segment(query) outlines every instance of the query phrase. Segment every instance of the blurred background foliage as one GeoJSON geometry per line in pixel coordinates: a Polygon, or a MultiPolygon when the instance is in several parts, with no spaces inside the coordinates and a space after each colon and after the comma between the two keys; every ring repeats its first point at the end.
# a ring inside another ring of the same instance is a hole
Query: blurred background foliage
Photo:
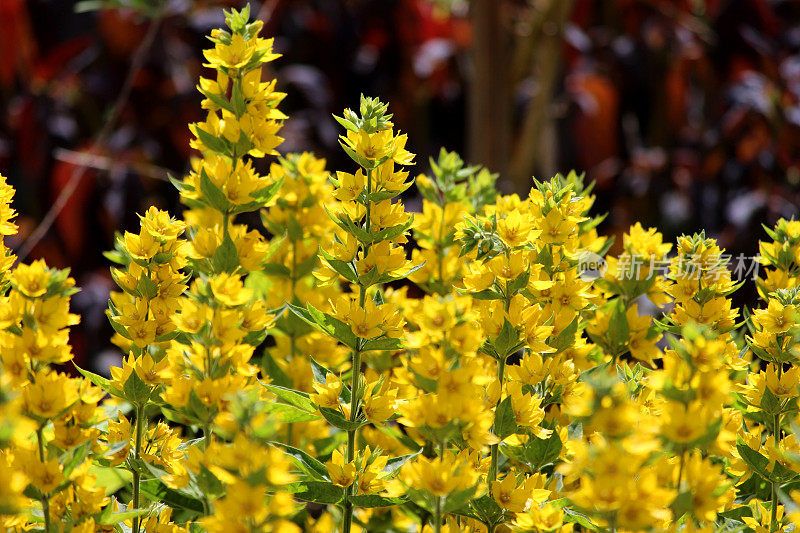
{"type": "MultiPolygon", "coordinates": [[[[530,176],[545,177],[573,167],[595,180],[599,211],[611,213],[601,230],[619,236],[634,220],[661,228],[667,239],[703,228],[732,254],[755,255],[762,225],[797,214],[800,184],[800,1],[776,0],[268,0],[251,5],[284,57],[273,63],[281,89],[289,94],[281,109],[291,117],[284,126],[282,152],[310,150],[328,159],[329,168],[350,169],[337,145],[337,127],[330,114],[355,105],[361,92],[389,100],[398,128],[409,134],[409,148],[419,155],[417,172],[427,171],[427,159],[443,146],[500,173],[503,191],[527,192],[530,176]]],[[[242,2],[131,0],[68,1],[60,0],[0,0],[0,170],[18,190],[15,203],[20,213],[20,236],[10,244],[28,259],[44,256],[52,266],[70,267],[83,291],[73,299],[83,323],[72,334],[79,364],[108,367],[110,329],[103,314],[111,282],[102,252],[112,247],[113,232],[137,227],[136,214],[154,204],[177,212],[177,193],[167,181],[167,174],[182,175],[191,155],[187,123],[203,119],[194,83],[202,69],[203,34],[222,23],[222,7],[241,7],[242,2]]],[[[418,199],[405,200],[412,210],[418,199]]]]}

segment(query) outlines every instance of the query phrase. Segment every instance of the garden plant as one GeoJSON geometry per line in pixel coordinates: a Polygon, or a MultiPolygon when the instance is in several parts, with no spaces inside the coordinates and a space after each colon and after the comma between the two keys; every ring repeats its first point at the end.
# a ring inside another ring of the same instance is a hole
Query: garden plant
{"type": "MultiPolygon", "coordinates": [[[[495,176],[443,149],[424,175],[384,103],[368,96],[339,116],[341,147],[353,162],[348,168],[330,169],[311,153],[279,155],[282,97],[262,66],[278,57],[247,9],[226,13],[227,28],[212,31],[205,55],[209,74],[198,81],[208,119],[190,126],[197,155],[187,176],[173,179],[185,208],[180,216],[152,207],[140,215],[140,231],[120,234],[108,258],[116,285],[106,311],[125,359],[107,378],[72,365],[68,331],[80,318],[70,312],[70,297],[78,290],[68,271],[48,268],[42,260],[20,265],[5,244],[0,255],[0,522],[6,531],[259,532],[328,532],[785,531],[800,522],[800,444],[797,405],[800,394],[800,221],[782,220],[766,232],[748,279],[714,240],[699,232],[666,244],[657,230],[636,224],[624,235],[620,254],[608,255],[612,241],[598,233],[591,185],[577,172],[531,181],[528,196],[499,194],[495,176]],[[730,295],[744,283],[756,283],[760,301],[751,308],[733,308],[730,295]],[[421,213],[409,213],[401,199],[415,192],[423,198],[421,213]]],[[[3,178],[0,184],[0,235],[15,235],[13,190],[3,178]]]]}

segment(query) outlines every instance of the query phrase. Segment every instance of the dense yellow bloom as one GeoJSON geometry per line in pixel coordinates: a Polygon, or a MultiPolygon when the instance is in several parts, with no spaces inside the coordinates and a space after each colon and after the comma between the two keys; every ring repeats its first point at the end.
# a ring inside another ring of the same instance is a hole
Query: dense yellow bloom
{"type": "Polygon", "coordinates": [[[509,474],[501,481],[493,481],[491,490],[492,495],[495,500],[502,508],[512,512],[521,512],[525,509],[528,499],[528,495],[524,487],[519,487],[513,474],[509,474]]]}
{"type": "Polygon", "coordinates": [[[478,480],[477,474],[469,468],[463,458],[448,452],[444,456],[430,460],[420,455],[412,462],[403,467],[401,474],[402,481],[407,485],[420,490],[424,490],[435,496],[444,496],[460,490],[465,490],[475,485],[478,480]]]}
{"type": "MultiPolygon", "coordinates": [[[[605,257],[611,241],[598,233],[591,188],[576,172],[533,183],[527,195],[498,195],[492,176],[445,150],[416,181],[422,210],[412,219],[399,195],[413,184],[408,138],[394,129],[386,104],[367,96],[337,119],[350,166],[334,173],[310,153],[290,154],[264,164],[256,160],[276,151],[284,114],[277,109],[284,96],[263,67],[278,56],[246,10],[226,12],[227,30],[213,30],[205,65],[213,70],[198,81],[206,119],[191,125],[191,146],[200,151],[178,187],[186,208],[182,220],[152,206],[140,216],[140,229],[120,234],[108,257],[117,264],[107,313],[123,358],[106,379],[90,373],[75,379],[53,365],[70,362],[69,328],[79,321],[69,308],[75,281],[41,261],[14,267],[15,257],[0,240],[0,530],[185,532],[196,526],[211,532],[371,531],[390,527],[405,531],[492,531],[567,532],[588,519],[596,529],[622,531],[708,531],[743,527],[765,533],[800,523],[794,486],[800,468],[796,405],[800,392],[800,221],[781,219],[760,245],[759,303],[735,309],[730,295],[738,287],[728,254],[702,232],[666,244],[657,229],[632,224],[615,257],[605,257]],[[122,508],[144,513],[112,525],[122,508]],[[263,228],[248,225],[260,214],[263,228]]],[[[15,234],[13,190],[0,175],[0,237],[15,234]]]]}

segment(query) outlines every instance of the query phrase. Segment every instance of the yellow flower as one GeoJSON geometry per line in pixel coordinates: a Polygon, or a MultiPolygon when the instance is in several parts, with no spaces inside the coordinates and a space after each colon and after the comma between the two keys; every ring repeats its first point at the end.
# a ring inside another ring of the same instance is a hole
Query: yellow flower
{"type": "MultiPolygon", "coordinates": [[[[384,422],[396,412],[397,390],[394,389],[386,391],[388,384],[386,381],[382,387],[383,391],[379,390],[365,394],[363,398],[362,408],[367,419],[374,424],[384,422]]],[[[365,383],[365,390],[370,391],[377,388],[378,382],[365,383]]]]}
{"type": "Polygon", "coordinates": [[[403,466],[400,476],[405,484],[419,490],[425,490],[435,496],[446,496],[454,492],[465,490],[476,485],[478,478],[478,474],[468,466],[464,457],[458,457],[453,453],[446,451],[443,457],[438,457],[432,460],[420,455],[403,466]]]}
{"type": "Polygon", "coordinates": [[[314,388],[316,392],[309,395],[310,399],[319,407],[325,407],[333,409],[339,408],[339,396],[343,387],[343,382],[337,375],[330,373],[326,375],[326,381],[324,384],[314,383],[314,388]]]}
{"type": "Polygon", "coordinates": [[[337,179],[338,187],[334,195],[339,201],[346,202],[356,200],[366,186],[366,180],[362,169],[358,169],[355,174],[351,174],[343,172],[337,172],[337,179]]]}
{"type": "Polygon", "coordinates": [[[41,462],[39,458],[33,450],[20,450],[15,456],[16,461],[29,480],[31,484],[44,494],[49,494],[62,484],[64,480],[63,472],[63,468],[56,457],[41,462]]]}
{"type": "Polygon", "coordinates": [[[252,291],[244,286],[241,279],[238,275],[226,274],[222,273],[214,277],[209,280],[209,285],[215,297],[223,304],[230,307],[234,307],[242,305],[248,302],[252,297],[252,291]]]}
{"type": "Polygon", "coordinates": [[[124,235],[124,240],[125,248],[133,258],[145,261],[149,261],[158,253],[160,245],[151,233],[144,231],[139,235],[131,233],[126,231],[124,235]]]}
{"type": "Polygon", "coordinates": [[[683,444],[692,442],[700,438],[708,432],[711,421],[708,413],[701,404],[694,402],[686,406],[677,402],[668,402],[664,408],[663,414],[662,433],[666,438],[678,444],[683,444]]]}
{"type": "Polygon", "coordinates": [[[356,465],[352,462],[346,463],[341,452],[338,449],[333,452],[331,459],[325,465],[328,471],[332,483],[342,487],[348,487],[354,483],[356,479],[356,465]]]}
{"type": "Polygon", "coordinates": [[[523,486],[518,488],[516,479],[514,474],[510,473],[501,481],[492,481],[492,496],[501,508],[515,513],[524,511],[528,499],[528,495],[523,486]]]}
{"type": "Polygon", "coordinates": [[[255,45],[256,43],[255,39],[245,39],[243,35],[235,33],[231,38],[229,43],[218,42],[213,49],[204,50],[204,54],[209,63],[204,65],[208,67],[215,68],[221,67],[231,69],[236,69],[245,66],[253,56],[256,49],[255,45]]]}
{"type": "Polygon", "coordinates": [[[525,214],[520,210],[516,210],[509,213],[497,222],[497,234],[506,245],[512,248],[520,246],[538,237],[540,231],[534,231],[533,218],[525,214]]]}
{"type": "Polygon", "coordinates": [[[44,295],[50,280],[50,273],[46,266],[44,260],[36,260],[29,265],[21,264],[17,266],[12,275],[12,282],[17,290],[29,298],[36,298],[44,295]]]}
{"type": "Polygon", "coordinates": [[[800,367],[793,367],[787,370],[783,371],[779,378],[777,366],[773,364],[768,364],[766,371],[766,385],[773,394],[779,398],[790,398],[798,396],[798,387],[800,376],[800,367]]]}
{"type": "Polygon", "coordinates": [[[34,375],[31,383],[24,388],[23,393],[25,411],[37,417],[44,419],[53,419],[78,400],[78,392],[76,384],[69,377],[55,372],[45,373],[40,372],[34,375]]]}

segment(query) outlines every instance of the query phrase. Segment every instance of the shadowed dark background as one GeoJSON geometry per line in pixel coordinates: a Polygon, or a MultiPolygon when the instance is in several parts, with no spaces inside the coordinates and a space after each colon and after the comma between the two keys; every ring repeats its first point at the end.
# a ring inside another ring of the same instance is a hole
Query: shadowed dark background
{"type": "MultiPolygon", "coordinates": [[[[416,173],[428,171],[427,159],[443,146],[500,173],[503,191],[526,193],[530,176],[545,177],[574,167],[596,182],[597,211],[610,213],[600,230],[620,237],[634,221],[660,227],[668,241],[683,232],[705,230],[733,255],[757,253],[762,226],[796,214],[800,193],[800,2],[771,0],[270,0],[250,6],[283,57],[271,64],[281,89],[289,94],[281,107],[290,117],[284,126],[282,152],[310,150],[327,159],[330,169],[351,169],[337,142],[339,128],[330,115],[357,105],[360,92],[388,100],[398,128],[409,134],[409,148],[418,155],[416,173]]],[[[178,212],[177,195],[166,175],[182,175],[190,157],[188,122],[202,120],[197,82],[208,31],[223,24],[222,7],[242,7],[242,2],[119,0],[82,6],[100,8],[78,13],[72,1],[0,0],[0,171],[17,189],[20,235],[9,243],[29,260],[43,256],[52,266],[71,267],[82,292],[72,300],[83,321],[71,335],[79,363],[105,367],[116,355],[108,342],[111,332],[103,313],[112,284],[102,252],[112,247],[114,232],[138,227],[137,213],[154,204],[178,212]]],[[[736,298],[739,305],[752,302],[753,287],[745,287],[736,298]]]]}

